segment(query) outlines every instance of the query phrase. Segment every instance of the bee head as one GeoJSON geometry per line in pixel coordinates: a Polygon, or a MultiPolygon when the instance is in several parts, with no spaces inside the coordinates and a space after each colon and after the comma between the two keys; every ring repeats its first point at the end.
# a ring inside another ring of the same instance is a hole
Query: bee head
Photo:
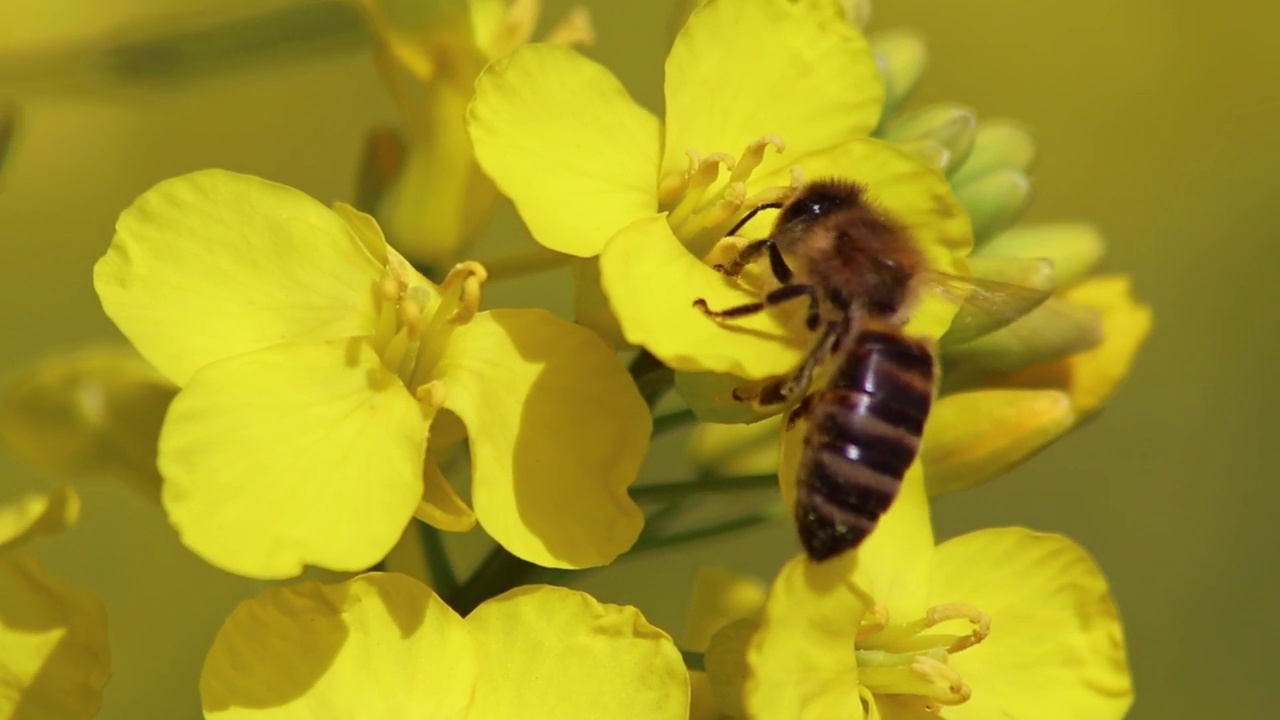
{"type": "Polygon", "coordinates": [[[777,218],[775,228],[777,232],[805,226],[835,211],[857,205],[862,199],[862,187],[854,183],[840,180],[828,179],[813,182],[807,185],[783,207],[777,218]]]}

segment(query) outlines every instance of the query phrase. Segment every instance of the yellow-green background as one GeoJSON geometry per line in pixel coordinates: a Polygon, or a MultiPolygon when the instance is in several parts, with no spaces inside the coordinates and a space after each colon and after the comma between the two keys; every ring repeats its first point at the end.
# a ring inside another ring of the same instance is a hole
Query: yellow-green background
{"type": "MultiPolygon", "coordinates": [[[[1280,7],[1240,0],[1212,3],[1183,0],[882,0],[872,28],[911,23],[930,36],[933,62],[919,99],[955,99],[988,114],[1020,117],[1036,129],[1041,149],[1032,219],[1092,219],[1111,240],[1107,269],[1132,273],[1138,294],[1157,308],[1157,330],[1119,395],[1102,416],[1006,479],[939,504],[937,519],[942,535],[995,524],[1020,524],[1068,533],[1091,549],[1108,573],[1124,614],[1138,696],[1134,718],[1271,718],[1278,643],[1275,515],[1280,499],[1266,444],[1275,427],[1279,237],[1273,208],[1280,160],[1280,55],[1273,51],[1280,7]]],[[[370,124],[394,119],[367,54],[355,47],[238,64],[234,69],[156,84],[119,84],[100,72],[101,55],[78,56],[63,65],[0,62],[0,91],[22,101],[24,125],[0,184],[0,373],[45,353],[115,336],[92,293],[89,268],[108,242],[115,214],[152,182],[185,171],[216,165],[269,176],[328,200],[349,197],[362,135],[370,124]]],[[[84,482],[84,520],[72,534],[43,543],[38,552],[64,577],[94,589],[109,606],[114,662],[103,718],[199,717],[195,682],[204,650],[225,613],[256,586],[202,566],[177,543],[156,509],[117,484],[84,482]]],[[[0,4],[0,56],[49,48],[100,47],[123,32],[163,28],[193,16],[235,14],[234,4],[209,0],[22,0],[0,4]]],[[[698,563],[718,562],[767,576],[794,547],[788,527],[711,545],[686,559],[669,554],[598,575],[586,585],[609,600],[637,602],[653,620],[678,630],[691,574],[698,563]]],[[[601,40],[593,54],[618,72],[640,101],[658,107],[671,2],[637,3],[590,1],[601,40]]],[[[0,497],[42,484],[35,474],[8,457],[0,459],[0,497]]],[[[548,16],[557,17],[570,3],[548,2],[548,16]]],[[[505,210],[498,229],[516,227],[505,210]]]]}

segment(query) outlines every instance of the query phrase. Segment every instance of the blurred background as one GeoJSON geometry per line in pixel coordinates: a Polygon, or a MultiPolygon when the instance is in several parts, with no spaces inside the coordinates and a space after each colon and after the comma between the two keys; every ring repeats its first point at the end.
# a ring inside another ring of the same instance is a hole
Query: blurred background
{"type": "MultiPolygon", "coordinates": [[[[940,501],[935,517],[943,537],[986,526],[1015,524],[1067,533],[1091,550],[1109,576],[1125,620],[1138,697],[1133,718],[1271,717],[1270,683],[1280,628],[1273,606],[1280,485],[1268,479],[1262,445],[1273,430],[1280,342],[1270,328],[1280,250],[1269,200],[1280,165],[1280,57],[1271,51],[1280,10],[1258,3],[1178,0],[965,0],[878,0],[871,28],[913,25],[930,39],[931,63],[916,103],[944,99],[967,103],[986,116],[1018,117],[1037,131],[1040,157],[1030,221],[1089,219],[1102,227],[1111,248],[1103,270],[1133,274],[1137,295],[1156,309],[1156,329],[1126,384],[1102,415],[1001,481],[940,501]]],[[[253,173],[301,188],[322,200],[351,199],[364,136],[373,124],[395,123],[395,112],[371,60],[369,38],[347,7],[318,1],[49,0],[0,4],[0,94],[18,101],[22,120],[0,180],[0,374],[52,353],[118,337],[92,292],[91,266],[106,248],[117,213],[159,179],[212,165],[253,173]]],[[[198,718],[198,668],[215,631],[234,604],[263,586],[210,569],[179,545],[155,503],[117,482],[85,481],[83,519],[76,529],[35,548],[55,573],[99,593],[109,612],[114,672],[101,718],[198,718]]],[[[681,554],[667,553],[598,573],[584,585],[606,600],[638,604],[654,622],[679,632],[693,572],[701,564],[720,564],[768,578],[795,547],[790,528],[783,525],[681,554]]],[[[616,72],[640,102],[657,109],[673,2],[623,3],[589,1],[599,38],[591,54],[616,72]]],[[[0,457],[0,499],[49,485],[48,479],[7,454],[0,457]]],[[[567,281],[556,273],[487,294],[490,304],[533,304],[532,287],[567,281]]],[[[487,232],[491,239],[525,235],[505,204],[487,232]]],[[[579,3],[547,0],[544,25],[579,3]]]]}

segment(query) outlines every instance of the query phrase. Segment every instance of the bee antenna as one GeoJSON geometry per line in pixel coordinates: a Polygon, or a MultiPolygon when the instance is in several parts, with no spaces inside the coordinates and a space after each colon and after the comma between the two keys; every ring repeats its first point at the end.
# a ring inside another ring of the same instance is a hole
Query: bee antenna
{"type": "Polygon", "coordinates": [[[783,202],[767,202],[756,206],[750,210],[736,223],[726,232],[725,237],[733,236],[762,210],[771,209],[779,209],[783,207],[783,202]]]}

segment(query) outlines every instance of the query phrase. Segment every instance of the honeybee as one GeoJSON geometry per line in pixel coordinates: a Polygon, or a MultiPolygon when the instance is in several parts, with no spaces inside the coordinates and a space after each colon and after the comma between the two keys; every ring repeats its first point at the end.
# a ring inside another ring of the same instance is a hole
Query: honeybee
{"type": "MultiPolygon", "coordinates": [[[[866,189],[853,182],[830,179],[806,183],[786,202],[767,203],[751,210],[728,234],[733,235],[761,210],[780,209],[770,235],[746,244],[729,263],[715,268],[728,276],[736,276],[764,254],[780,286],[753,303],[715,310],[700,298],[693,305],[711,318],[730,321],[800,297],[808,300],[805,324],[817,336],[811,350],[791,375],[767,386],[753,399],[765,405],[797,402],[788,423],[805,415],[809,420],[798,470],[794,515],[802,545],[811,559],[822,561],[856,547],[869,535],[898,493],[904,475],[916,456],[933,397],[936,374],[933,343],[902,332],[925,287],[942,275],[930,271],[924,255],[905,228],[867,198],[866,189]],[[824,387],[808,392],[816,370],[830,358],[830,377],[824,387]]],[[[1049,295],[1026,290],[1036,296],[1021,303],[1032,307],[1049,295]]]]}

